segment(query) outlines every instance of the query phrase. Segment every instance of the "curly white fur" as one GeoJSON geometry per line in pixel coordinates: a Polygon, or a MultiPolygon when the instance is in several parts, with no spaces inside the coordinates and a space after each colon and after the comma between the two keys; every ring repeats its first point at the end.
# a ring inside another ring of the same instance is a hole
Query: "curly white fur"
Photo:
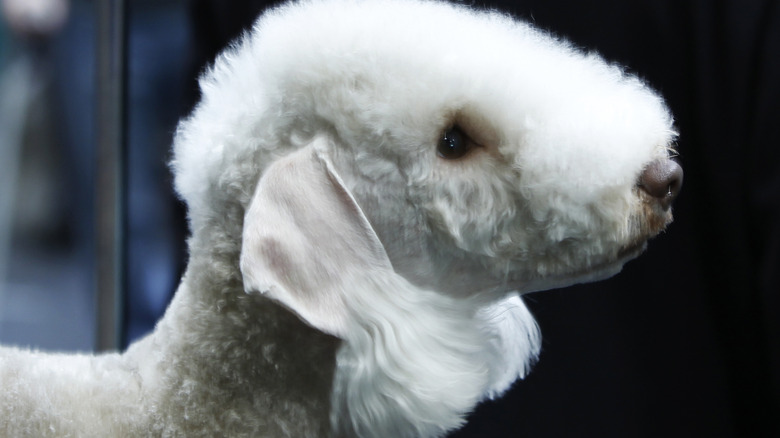
{"type": "Polygon", "coordinates": [[[612,276],[672,219],[670,214],[636,185],[647,163],[666,156],[674,135],[671,118],[659,97],[637,80],[592,54],[583,54],[556,39],[501,14],[421,0],[313,0],[287,4],[264,15],[250,33],[221,55],[201,80],[203,99],[190,117],[181,122],[174,145],[175,187],[188,206],[191,230],[189,266],[171,306],[153,333],[123,353],[98,356],[55,356],[13,349],[0,349],[0,436],[98,436],[437,437],[461,424],[465,415],[483,398],[498,396],[527,372],[539,349],[538,328],[517,294],[612,276]],[[449,160],[436,155],[439,139],[453,125],[464,131],[472,150],[461,159],[449,160]]]}

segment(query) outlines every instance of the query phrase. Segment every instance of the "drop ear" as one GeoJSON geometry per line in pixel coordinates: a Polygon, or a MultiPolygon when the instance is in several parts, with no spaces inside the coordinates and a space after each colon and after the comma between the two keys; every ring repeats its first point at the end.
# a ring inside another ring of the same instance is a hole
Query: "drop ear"
{"type": "Polygon", "coordinates": [[[240,266],[246,291],[263,293],[284,305],[313,327],[330,334],[343,337],[350,317],[347,303],[349,286],[356,280],[381,271],[393,270],[381,243],[361,209],[336,172],[328,157],[328,151],[333,145],[329,138],[322,136],[314,139],[311,143],[271,164],[260,179],[244,219],[240,266]]]}

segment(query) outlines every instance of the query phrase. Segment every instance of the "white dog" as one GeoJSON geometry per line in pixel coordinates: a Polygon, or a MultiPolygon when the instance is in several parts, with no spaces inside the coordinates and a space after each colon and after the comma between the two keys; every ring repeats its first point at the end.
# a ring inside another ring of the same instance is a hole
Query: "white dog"
{"type": "Polygon", "coordinates": [[[670,116],[661,99],[640,82],[593,55],[587,55],[504,15],[420,0],[316,0],[287,5],[267,13],[247,36],[219,57],[201,81],[203,99],[192,115],[181,123],[174,143],[176,188],[189,207],[191,261],[172,304],[154,332],[121,355],[69,356],[0,349],[0,436],[81,436],[436,437],[458,426],[479,400],[498,396],[527,372],[539,349],[538,328],[517,294],[612,276],[671,220],[669,205],[681,182],[681,169],[667,158],[675,135],[670,116]]]}

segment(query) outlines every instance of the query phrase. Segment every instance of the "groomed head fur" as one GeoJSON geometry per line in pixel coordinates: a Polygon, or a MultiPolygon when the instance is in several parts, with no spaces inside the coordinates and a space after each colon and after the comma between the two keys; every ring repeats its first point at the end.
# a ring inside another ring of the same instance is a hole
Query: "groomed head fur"
{"type": "Polygon", "coordinates": [[[640,81],[594,55],[580,53],[565,43],[504,15],[433,2],[339,0],[288,5],[268,13],[243,40],[222,55],[202,80],[203,102],[182,126],[175,147],[176,186],[189,206],[195,228],[215,210],[210,200],[232,185],[249,194],[266,166],[285,154],[308,145],[317,136],[329,138],[325,153],[372,224],[398,272],[420,286],[460,293],[504,285],[517,290],[544,289],[548,282],[572,281],[613,274],[620,254],[660,230],[668,220],[668,213],[643,208],[654,201],[636,188],[640,173],[654,160],[665,159],[675,136],[672,120],[661,99],[640,81]],[[439,150],[444,141],[457,142],[463,156],[447,156],[439,150]],[[474,278],[475,266],[484,267],[484,277],[474,278]]]}

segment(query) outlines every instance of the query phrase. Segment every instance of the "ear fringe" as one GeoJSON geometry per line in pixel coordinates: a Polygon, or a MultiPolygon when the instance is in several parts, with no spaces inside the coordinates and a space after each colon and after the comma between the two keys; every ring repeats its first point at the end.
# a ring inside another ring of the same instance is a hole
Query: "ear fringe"
{"type": "Polygon", "coordinates": [[[492,350],[497,352],[500,359],[491,363],[491,385],[486,394],[489,399],[493,399],[502,395],[517,380],[525,377],[537,360],[541,347],[541,332],[535,320],[518,294],[512,294],[503,300],[480,309],[477,314],[480,326],[484,328],[487,338],[493,343],[492,350]]]}
{"type": "Polygon", "coordinates": [[[538,353],[539,337],[535,321],[517,296],[483,310],[475,299],[456,299],[414,287],[397,274],[374,279],[353,290],[361,292],[350,299],[349,304],[355,317],[337,357],[337,370],[334,382],[331,419],[337,436],[384,437],[437,437],[463,424],[465,416],[480,400],[500,394],[519,376],[523,376],[538,353]]]}

